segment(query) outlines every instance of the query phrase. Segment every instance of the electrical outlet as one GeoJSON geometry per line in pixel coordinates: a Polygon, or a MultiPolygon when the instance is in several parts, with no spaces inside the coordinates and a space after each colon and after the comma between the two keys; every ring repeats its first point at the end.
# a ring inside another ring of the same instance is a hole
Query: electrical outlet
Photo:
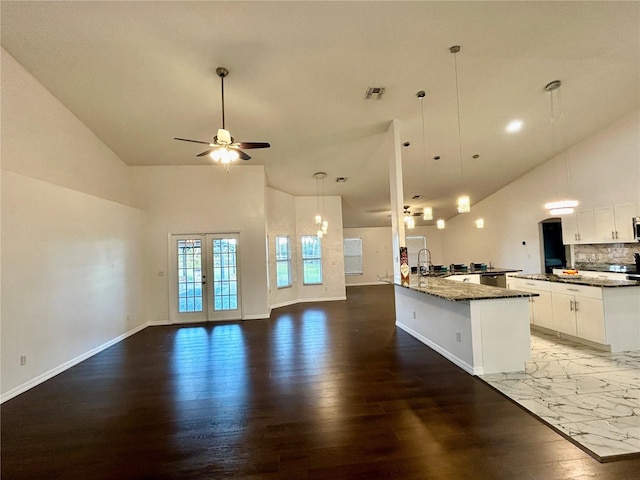
{"type": "Polygon", "coordinates": [[[127,314],[126,318],[126,322],[129,323],[131,321],[131,317],[130,314],[127,314]]]}
{"type": "Polygon", "coordinates": [[[22,366],[26,365],[27,361],[27,356],[25,355],[21,355],[20,358],[20,365],[22,366]]]}
{"type": "Polygon", "coordinates": [[[413,311],[412,316],[413,319],[416,319],[416,313],[417,312],[413,311]]]}
{"type": "Polygon", "coordinates": [[[461,342],[461,333],[460,331],[456,331],[456,340],[457,342],[461,342]]]}

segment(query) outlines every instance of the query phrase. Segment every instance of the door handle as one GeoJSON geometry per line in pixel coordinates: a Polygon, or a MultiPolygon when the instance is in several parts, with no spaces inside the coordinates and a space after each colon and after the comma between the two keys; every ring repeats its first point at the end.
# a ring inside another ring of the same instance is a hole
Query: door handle
{"type": "Polygon", "coordinates": [[[579,309],[579,303],[578,301],[574,301],[574,310],[577,312],[579,309]]]}
{"type": "Polygon", "coordinates": [[[570,300],[570,311],[574,311],[574,301],[572,300],[570,300]]]}

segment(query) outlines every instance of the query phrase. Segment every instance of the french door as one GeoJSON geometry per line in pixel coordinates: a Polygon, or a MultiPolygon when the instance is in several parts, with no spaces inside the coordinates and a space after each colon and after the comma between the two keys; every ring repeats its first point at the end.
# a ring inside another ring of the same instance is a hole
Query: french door
{"type": "Polygon", "coordinates": [[[171,299],[170,303],[172,323],[198,322],[232,320],[242,319],[239,268],[239,234],[195,234],[191,235],[171,235],[171,253],[171,299]]]}

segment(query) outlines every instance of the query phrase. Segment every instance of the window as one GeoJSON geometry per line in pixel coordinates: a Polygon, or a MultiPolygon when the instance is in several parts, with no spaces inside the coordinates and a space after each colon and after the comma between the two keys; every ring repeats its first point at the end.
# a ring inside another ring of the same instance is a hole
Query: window
{"type": "Polygon", "coordinates": [[[321,239],[316,236],[302,236],[302,252],[303,274],[303,285],[311,285],[322,284],[322,264],[321,239]]]}
{"type": "Polygon", "coordinates": [[[344,238],[344,259],[345,275],[363,275],[363,270],[362,245],[362,240],[359,238],[344,238]]]}
{"type": "Polygon", "coordinates": [[[290,240],[288,236],[276,236],[275,240],[276,256],[276,282],[277,288],[282,288],[291,287],[291,263],[290,244],[290,240]]]}

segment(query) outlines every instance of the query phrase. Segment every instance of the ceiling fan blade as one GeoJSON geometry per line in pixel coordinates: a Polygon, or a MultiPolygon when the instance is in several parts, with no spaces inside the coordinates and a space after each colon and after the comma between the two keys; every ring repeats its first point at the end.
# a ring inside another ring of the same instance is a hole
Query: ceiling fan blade
{"type": "Polygon", "coordinates": [[[182,138],[174,137],[174,140],[184,141],[188,142],[197,143],[203,144],[210,145],[210,142],[204,141],[195,140],[182,138]]]}
{"type": "Polygon", "coordinates": [[[233,148],[234,150],[238,152],[239,158],[241,158],[243,160],[250,160],[251,158],[252,157],[238,148],[233,148]]]}
{"type": "Polygon", "coordinates": [[[208,150],[203,152],[197,155],[199,157],[200,157],[208,155],[216,149],[210,149],[208,150]]]}
{"type": "Polygon", "coordinates": [[[237,145],[241,148],[248,149],[267,148],[270,148],[270,144],[266,142],[237,142],[236,145],[237,145]]]}

